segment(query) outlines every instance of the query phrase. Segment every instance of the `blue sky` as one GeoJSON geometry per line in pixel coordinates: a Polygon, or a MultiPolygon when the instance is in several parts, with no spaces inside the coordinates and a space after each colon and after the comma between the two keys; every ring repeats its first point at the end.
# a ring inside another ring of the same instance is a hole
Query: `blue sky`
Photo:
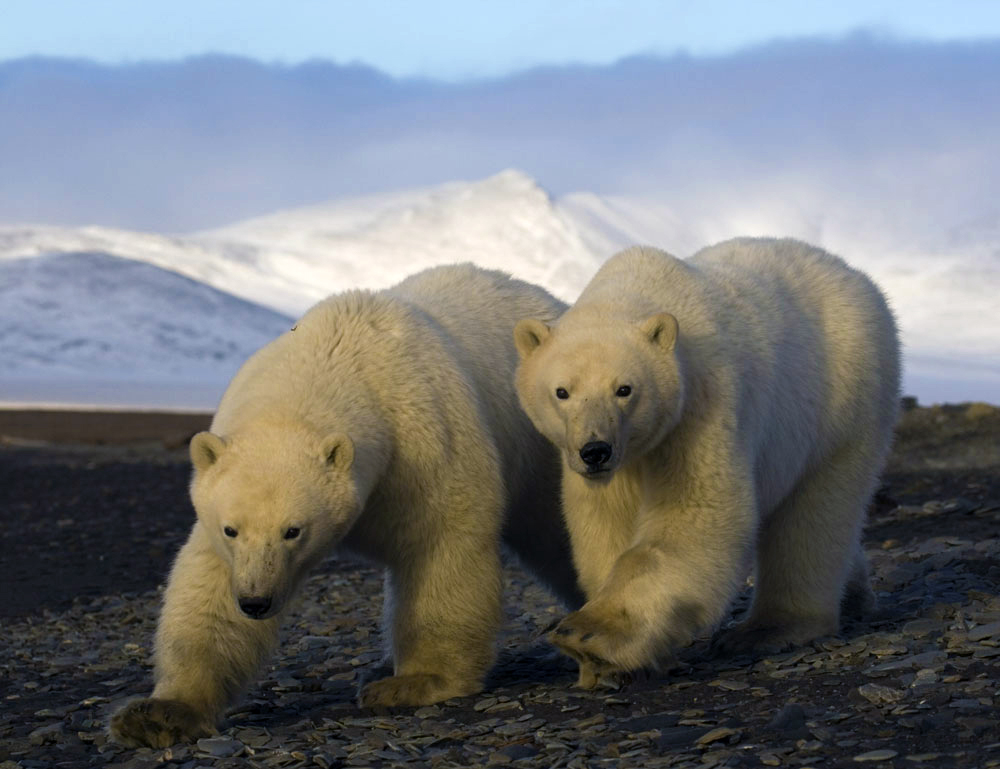
{"type": "Polygon", "coordinates": [[[540,64],[586,63],[603,64],[637,53],[721,54],[778,38],[810,36],[842,36],[860,28],[905,39],[930,40],[962,40],[1000,37],[1000,4],[994,0],[783,0],[760,2],[716,0],[376,0],[215,0],[4,0],[0,9],[0,61],[32,55],[84,57],[104,62],[174,59],[211,52],[230,53],[272,62],[294,63],[318,57],[341,63],[360,61],[397,76],[425,76],[450,80],[501,75],[540,64]]]}

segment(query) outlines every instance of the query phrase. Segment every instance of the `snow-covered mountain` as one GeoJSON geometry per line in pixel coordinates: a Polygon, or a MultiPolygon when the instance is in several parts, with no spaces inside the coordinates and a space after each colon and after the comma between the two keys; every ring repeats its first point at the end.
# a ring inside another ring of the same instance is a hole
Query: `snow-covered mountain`
{"type": "Polygon", "coordinates": [[[823,245],[871,274],[886,290],[901,322],[906,358],[905,390],[925,401],[1000,400],[1000,317],[994,302],[1000,291],[1000,219],[982,219],[960,228],[918,230],[849,212],[821,219],[801,212],[819,209],[773,196],[753,197],[734,189],[724,217],[674,202],[579,193],[554,199],[522,172],[507,171],[487,179],[345,200],[282,212],[206,232],[177,237],[104,228],[0,227],[0,401],[47,401],[212,407],[240,362],[321,297],[353,287],[383,288],[420,269],[447,262],[470,261],[540,284],[567,301],[572,301],[604,259],[630,243],[652,243],[684,257],[703,245],[737,235],[789,235],[823,245]]]}
{"type": "Polygon", "coordinates": [[[218,396],[219,383],[225,383],[251,353],[288,328],[293,319],[151,264],[98,252],[61,252],[28,258],[0,260],[0,397],[5,400],[117,403],[124,405],[209,406],[218,396]]]}
{"type": "Polygon", "coordinates": [[[102,228],[0,227],[0,401],[45,401],[212,407],[241,360],[279,333],[314,302],[330,294],[355,287],[386,288],[412,272],[438,264],[467,261],[513,273],[571,299],[624,235],[598,222],[578,221],[524,173],[509,171],[478,182],[462,182],[287,211],[213,231],[180,237],[102,228]]]}

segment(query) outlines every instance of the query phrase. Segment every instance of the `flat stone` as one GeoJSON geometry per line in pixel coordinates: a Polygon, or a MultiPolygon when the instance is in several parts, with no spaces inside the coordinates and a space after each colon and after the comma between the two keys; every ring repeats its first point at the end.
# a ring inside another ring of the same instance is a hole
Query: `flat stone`
{"type": "Polygon", "coordinates": [[[915,668],[920,668],[929,667],[939,663],[943,663],[947,658],[947,653],[940,651],[930,651],[919,654],[895,659],[888,662],[878,664],[870,668],[870,672],[891,672],[899,670],[907,670],[915,668]]]}
{"type": "Polygon", "coordinates": [[[533,757],[539,753],[538,749],[532,745],[522,744],[515,744],[503,748],[500,752],[508,756],[513,761],[533,757]]]}
{"type": "Polygon", "coordinates": [[[245,747],[242,742],[230,738],[222,737],[211,737],[199,739],[197,743],[198,750],[219,758],[226,757],[235,756],[242,752],[245,747]]]}
{"type": "Polygon", "coordinates": [[[937,682],[938,676],[934,670],[928,669],[918,670],[912,683],[911,682],[911,687],[918,687],[932,684],[937,682]]]}
{"type": "Polygon", "coordinates": [[[863,697],[874,704],[889,704],[897,702],[902,699],[905,693],[902,691],[885,686],[869,683],[858,687],[857,691],[863,697]]]}
{"type": "Polygon", "coordinates": [[[886,656],[892,656],[904,654],[908,651],[907,647],[903,644],[888,642],[885,642],[869,646],[869,652],[874,655],[879,657],[886,656]]]}
{"type": "Polygon", "coordinates": [[[1000,621],[996,621],[988,624],[978,626],[971,629],[968,633],[968,639],[971,641],[980,641],[989,638],[1000,636],[1000,621]]]}
{"type": "Polygon", "coordinates": [[[985,707],[978,699],[970,698],[955,699],[948,703],[948,707],[963,710],[978,710],[985,709],[985,707]]]}
{"type": "Polygon", "coordinates": [[[660,731],[660,736],[656,739],[656,743],[659,748],[671,747],[694,744],[702,735],[706,734],[706,730],[702,727],[679,726],[662,729],[660,731]]]}
{"type": "Polygon", "coordinates": [[[578,721],[573,724],[575,728],[582,729],[603,724],[606,722],[605,714],[599,713],[595,715],[578,721]]]}
{"type": "Polygon", "coordinates": [[[63,725],[61,721],[55,723],[39,727],[33,730],[29,735],[29,740],[32,745],[40,746],[52,742],[56,741],[63,731],[63,725]]]}
{"type": "Polygon", "coordinates": [[[740,730],[727,727],[718,727],[704,734],[696,740],[696,745],[705,745],[722,740],[726,740],[732,736],[741,734],[740,730]]]}
{"type": "Polygon", "coordinates": [[[903,625],[902,632],[907,635],[911,635],[917,637],[922,637],[934,632],[941,632],[941,621],[930,618],[919,618],[921,619],[911,620],[903,625]]]}

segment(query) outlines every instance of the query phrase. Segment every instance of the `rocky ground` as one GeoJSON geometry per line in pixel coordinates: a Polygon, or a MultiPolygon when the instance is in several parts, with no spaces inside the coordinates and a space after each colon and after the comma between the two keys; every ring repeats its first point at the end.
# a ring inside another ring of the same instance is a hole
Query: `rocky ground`
{"type": "Polygon", "coordinates": [[[685,651],[676,671],[633,682],[618,691],[575,690],[573,665],[554,653],[537,633],[561,613],[550,598],[514,567],[509,568],[508,615],[499,662],[482,695],[389,714],[364,713],[352,701],[360,678],[380,660],[378,622],[381,582],[377,569],[345,560],[332,560],[308,582],[303,598],[287,624],[283,646],[217,737],[164,750],[125,750],[106,739],[107,714],[128,697],[150,691],[149,657],[161,581],[192,520],[185,490],[189,471],[177,442],[94,446],[0,444],[0,698],[0,769],[56,767],[338,767],[343,766],[696,767],[979,767],[1000,766],[1000,559],[1000,409],[977,405],[910,409],[901,423],[895,452],[869,523],[866,543],[882,608],[878,615],[798,650],[761,659],[709,657],[704,641],[685,651]]]}

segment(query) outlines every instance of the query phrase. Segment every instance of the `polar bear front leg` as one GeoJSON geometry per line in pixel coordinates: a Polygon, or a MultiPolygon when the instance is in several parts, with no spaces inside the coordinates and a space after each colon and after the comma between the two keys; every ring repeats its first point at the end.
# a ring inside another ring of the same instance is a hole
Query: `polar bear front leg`
{"type": "Polygon", "coordinates": [[[549,636],[553,644],[580,663],[579,687],[592,688],[607,674],[656,666],[677,648],[689,642],[717,611],[713,605],[720,602],[718,598],[703,595],[682,575],[687,570],[680,562],[680,554],[657,543],[635,545],[617,560],[607,581],[597,595],[579,610],[566,616],[549,636]]]}
{"type": "Polygon", "coordinates": [[[452,697],[471,695],[481,690],[484,678],[495,657],[494,642],[502,619],[501,604],[502,578],[497,539],[488,537],[469,539],[469,532],[450,532],[440,547],[429,548],[389,572],[386,582],[386,618],[394,664],[394,675],[365,685],[359,695],[360,707],[429,705],[452,697]]]}
{"type": "Polygon", "coordinates": [[[739,503],[745,495],[733,498],[734,507],[726,505],[647,508],[640,513],[637,529],[642,534],[637,543],[619,556],[602,586],[580,610],[570,614],[548,635],[553,644],[580,663],[580,687],[591,688],[605,675],[659,666],[704,629],[720,622],[748,567],[754,512],[739,503]]]}
{"type": "Polygon", "coordinates": [[[231,593],[229,567],[214,551],[202,526],[198,522],[178,555],[169,578],[155,641],[155,686],[151,697],[133,701],[113,715],[110,726],[111,735],[121,743],[132,747],[146,746],[160,748],[214,734],[222,711],[246,686],[276,642],[279,619],[255,620],[244,616],[238,609],[231,593]]]}

